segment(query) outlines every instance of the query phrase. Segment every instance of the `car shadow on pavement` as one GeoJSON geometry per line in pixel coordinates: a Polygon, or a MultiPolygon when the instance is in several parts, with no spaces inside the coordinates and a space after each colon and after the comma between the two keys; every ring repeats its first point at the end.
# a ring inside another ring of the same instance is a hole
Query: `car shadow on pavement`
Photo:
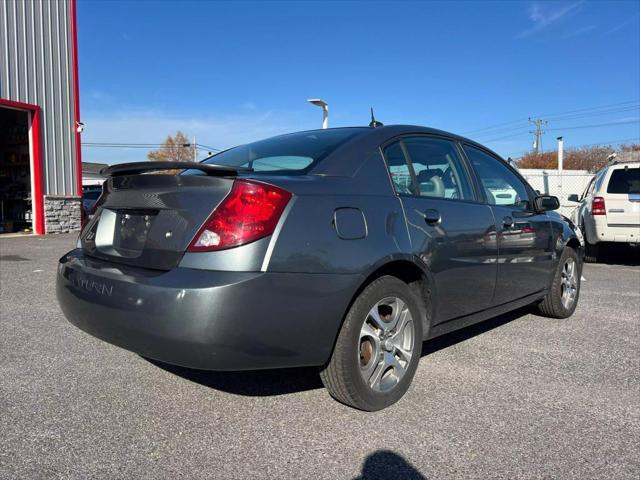
{"type": "Polygon", "coordinates": [[[523,316],[537,312],[534,306],[527,306],[492,318],[450,333],[425,341],[422,348],[422,357],[457,344],[506,324],[523,316]]]}
{"type": "MultiPolygon", "coordinates": [[[[318,372],[318,368],[313,367],[249,371],[229,372],[222,372],[198,370],[168,364],[159,361],[143,357],[152,364],[168,372],[188,380],[214,389],[245,396],[274,396],[323,388],[318,372]]],[[[532,312],[531,307],[525,307],[445,335],[424,342],[421,353],[422,357],[454,345],[503,325],[520,317],[532,312]]]]}
{"type": "Polygon", "coordinates": [[[426,480],[427,478],[401,456],[394,452],[387,450],[378,450],[371,454],[366,458],[362,467],[361,475],[352,480],[383,480],[392,479],[415,480],[426,480]]]}
{"type": "Polygon", "coordinates": [[[222,372],[214,371],[196,370],[168,364],[153,359],[145,358],[151,363],[169,372],[186,379],[205,386],[230,393],[247,396],[272,396],[323,388],[321,381],[318,374],[318,369],[314,367],[230,372],[226,371],[222,372]]]}

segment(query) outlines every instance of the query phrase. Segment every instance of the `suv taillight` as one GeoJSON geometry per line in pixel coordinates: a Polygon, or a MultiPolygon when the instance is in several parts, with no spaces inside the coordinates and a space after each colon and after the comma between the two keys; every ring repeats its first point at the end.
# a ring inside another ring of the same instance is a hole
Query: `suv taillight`
{"type": "Polygon", "coordinates": [[[592,215],[606,215],[605,201],[603,197],[594,197],[592,201],[592,209],[591,211],[592,215]]]}
{"type": "Polygon", "coordinates": [[[212,251],[227,249],[249,243],[272,234],[282,213],[291,197],[291,193],[276,186],[245,180],[236,180],[230,192],[221,203],[217,206],[191,242],[187,250],[191,252],[212,251]]]}

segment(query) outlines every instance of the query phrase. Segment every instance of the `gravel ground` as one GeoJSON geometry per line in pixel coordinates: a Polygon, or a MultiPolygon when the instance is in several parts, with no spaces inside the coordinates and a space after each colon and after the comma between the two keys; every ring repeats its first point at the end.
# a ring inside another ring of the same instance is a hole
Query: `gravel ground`
{"type": "Polygon", "coordinates": [[[625,254],[610,264],[586,265],[581,300],[574,317],[563,321],[549,320],[523,310],[426,343],[413,385],[403,401],[377,414],[359,412],[331,400],[312,369],[240,373],[199,372],[157,364],[88,336],[66,322],[55,300],[54,284],[57,258],[74,245],[75,236],[64,236],[0,239],[0,478],[266,478],[270,479],[481,478],[640,478],[640,265],[625,254]]]}

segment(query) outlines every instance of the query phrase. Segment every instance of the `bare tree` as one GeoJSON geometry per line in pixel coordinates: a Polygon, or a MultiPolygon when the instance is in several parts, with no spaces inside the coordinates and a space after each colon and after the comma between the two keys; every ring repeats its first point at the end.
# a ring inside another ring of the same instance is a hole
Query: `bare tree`
{"type": "MultiPolygon", "coordinates": [[[[606,165],[608,157],[611,153],[617,150],[622,151],[635,151],[640,150],[640,144],[631,144],[629,145],[622,145],[617,148],[610,146],[597,146],[566,149],[564,157],[563,168],[569,170],[582,170],[595,171],[606,165]]],[[[525,155],[517,162],[518,168],[545,169],[557,169],[557,151],[549,151],[543,153],[535,154],[533,152],[525,155]]]]}
{"type": "Polygon", "coordinates": [[[186,135],[180,131],[178,131],[175,136],[169,135],[158,150],[155,150],[148,152],[147,157],[149,161],[167,161],[188,162],[192,162],[194,158],[194,150],[196,146],[191,144],[186,135]]]}

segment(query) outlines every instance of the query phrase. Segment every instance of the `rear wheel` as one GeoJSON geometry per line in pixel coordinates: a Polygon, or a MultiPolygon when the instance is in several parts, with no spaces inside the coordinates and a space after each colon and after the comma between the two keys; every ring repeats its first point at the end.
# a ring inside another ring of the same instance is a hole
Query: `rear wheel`
{"type": "Polygon", "coordinates": [[[422,322],[416,294],[405,283],[394,277],[384,276],[369,284],[357,298],[349,310],[339,334],[331,359],[320,375],[325,386],[331,395],[340,402],[362,410],[373,411],[382,409],[398,401],[406,392],[415,373],[421,353],[422,339],[422,322]]]}
{"type": "Polygon", "coordinates": [[[554,318],[566,318],[570,316],[574,313],[579,298],[581,274],[581,264],[577,253],[572,247],[566,247],[561,257],[549,291],[543,300],[539,303],[538,308],[543,315],[554,318]]]}

